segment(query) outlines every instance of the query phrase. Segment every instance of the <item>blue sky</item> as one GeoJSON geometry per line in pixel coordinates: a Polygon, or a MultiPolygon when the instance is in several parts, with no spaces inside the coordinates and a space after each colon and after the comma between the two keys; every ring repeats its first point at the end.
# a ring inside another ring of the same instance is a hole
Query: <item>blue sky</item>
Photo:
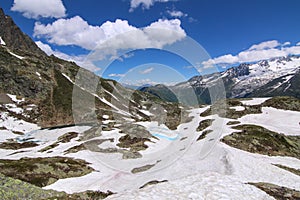
{"type": "Polygon", "coordinates": [[[192,76],[225,69],[243,62],[253,62],[264,59],[292,54],[300,54],[300,1],[296,0],[168,0],[66,0],[6,0],[0,2],[0,6],[4,9],[5,13],[13,17],[19,27],[36,41],[39,46],[49,54],[53,54],[62,58],[72,60],[106,78],[112,78],[123,82],[135,84],[156,83],[160,82],[169,84],[191,78],[192,76]],[[90,59],[93,52],[98,60],[90,59]]]}

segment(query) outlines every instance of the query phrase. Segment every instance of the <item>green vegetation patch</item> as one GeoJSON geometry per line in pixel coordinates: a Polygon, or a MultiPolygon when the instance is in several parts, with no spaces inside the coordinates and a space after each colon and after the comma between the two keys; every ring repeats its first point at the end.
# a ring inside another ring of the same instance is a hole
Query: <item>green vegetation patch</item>
{"type": "Polygon", "coordinates": [[[170,130],[176,130],[179,125],[183,123],[187,123],[192,121],[192,117],[190,117],[188,112],[184,109],[187,109],[183,107],[180,107],[180,104],[174,103],[168,103],[165,105],[164,106],[167,111],[167,115],[166,119],[164,123],[170,130]]]}
{"type": "Polygon", "coordinates": [[[101,191],[90,191],[90,190],[83,192],[71,194],[68,194],[64,192],[60,192],[53,190],[45,190],[41,188],[26,182],[6,176],[0,173],[0,195],[2,200],[19,199],[50,199],[55,200],[53,199],[66,200],[74,200],[99,199],[103,199],[107,197],[108,196],[114,194],[110,191],[103,192],[101,191]]]}
{"type": "Polygon", "coordinates": [[[11,131],[15,134],[20,135],[24,135],[24,133],[20,131],[11,131]]]}
{"type": "Polygon", "coordinates": [[[262,106],[269,107],[274,107],[274,108],[287,110],[300,111],[300,99],[293,97],[284,96],[280,96],[278,97],[274,97],[265,101],[262,105],[262,106]]]}
{"type": "Polygon", "coordinates": [[[59,144],[59,143],[56,142],[52,144],[43,148],[44,149],[39,150],[39,152],[44,152],[54,148],[60,145],[59,144]]]}
{"type": "Polygon", "coordinates": [[[40,152],[44,152],[54,148],[60,145],[58,144],[61,143],[67,143],[71,141],[71,139],[76,138],[78,135],[78,133],[74,132],[69,132],[63,135],[58,138],[57,142],[54,143],[38,151],[40,152]]]}
{"type": "Polygon", "coordinates": [[[230,135],[224,137],[221,141],[229,145],[249,152],[256,153],[273,156],[288,156],[295,157],[300,159],[300,136],[288,136],[274,132],[260,126],[254,125],[239,125],[232,128],[242,131],[240,132],[235,132],[230,135]]]}
{"type": "Polygon", "coordinates": [[[300,198],[300,191],[299,191],[285,187],[276,185],[270,183],[266,183],[260,182],[258,183],[249,183],[249,184],[253,185],[262,190],[271,196],[278,200],[299,200],[300,198]]]}
{"type": "Polygon", "coordinates": [[[261,109],[261,105],[243,105],[239,100],[235,99],[225,99],[227,100],[222,100],[215,102],[212,106],[202,113],[201,112],[200,116],[205,117],[216,114],[218,114],[220,117],[232,119],[237,119],[249,114],[258,114],[262,113],[261,109]],[[245,107],[245,109],[240,111],[235,110],[230,108],[236,106],[241,106],[245,107]]]}
{"type": "Polygon", "coordinates": [[[130,151],[135,152],[147,149],[148,147],[145,143],[146,141],[151,142],[150,137],[151,139],[152,135],[148,130],[147,132],[146,128],[140,125],[134,124],[125,124],[120,127],[121,129],[121,133],[123,133],[127,134],[121,137],[120,136],[119,143],[116,145],[122,148],[130,148],[130,151]]]}
{"type": "Polygon", "coordinates": [[[296,169],[289,167],[278,164],[273,164],[276,166],[283,169],[295,174],[299,176],[300,176],[300,169],[296,169]]]}
{"type": "Polygon", "coordinates": [[[80,151],[87,150],[89,149],[83,144],[79,144],[81,145],[77,145],[70,148],[63,152],[65,153],[63,154],[76,153],[80,151]]]}
{"type": "Polygon", "coordinates": [[[17,149],[29,148],[38,146],[38,144],[34,142],[27,142],[19,143],[15,141],[10,141],[8,142],[4,142],[0,143],[0,149],[19,150],[17,149]]]}
{"type": "Polygon", "coordinates": [[[122,148],[130,148],[131,151],[138,151],[147,149],[148,147],[145,143],[146,141],[150,142],[151,140],[147,138],[140,137],[136,137],[128,135],[124,135],[126,136],[122,136],[119,140],[119,143],[116,145],[122,148]]]}
{"type": "Polygon", "coordinates": [[[167,182],[167,180],[158,181],[156,180],[152,180],[154,181],[150,181],[146,183],[139,188],[140,189],[144,188],[150,185],[154,185],[160,183],[167,182]]]}
{"type": "Polygon", "coordinates": [[[197,141],[204,139],[209,133],[213,132],[213,130],[207,130],[203,131],[203,132],[197,139],[197,141]]]}
{"type": "Polygon", "coordinates": [[[148,170],[155,166],[155,164],[148,164],[150,165],[146,165],[141,167],[133,168],[131,171],[133,174],[140,173],[148,170]]]}
{"type": "Polygon", "coordinates": [[[55,182],[60,179],[64,178],[77,177],[85,175],[93,171],[93,168],[89,167],[87,162],[79,159],[75,159],[63,157],[49,157],[47,158],[22,158],[19,160],[0,160],[0,173],[4,174],[4,175],[30,183],[37,186],[42,187],[49,185],[55,182]]]}
{"type": "Polygon", "coordinates": [[[65,154],[72,153],[76,153],[80,151],[87,150],[94,152],[105,153],[118,153],[123,154],[122,158],[125,159],[132,159],[141,158],[142,156],[137,150],[142,148],[136,144],[136,146],[133,145],[131,149],[130,150],[115,148],[100,148],[99,145],[106,141],[114,142],[113,141],[115,140],[112,138],[108,138],[110,139],[98,139],[87,141],[79,145],[72,147],[68,149],[64,152],[65,154]]]}
{"type": "Polygon", "coordinates": [[[0,193],[1,199],[5,200],[14,199],[38,199],[61,198],[66,194],[62,192],[58,192],[53,190],[44,190],[41,188],[20,180],[14,179],[6,176],[0,173],[0,193]]]}
{"type": "Polygon", "coordinates": [[[230,121],[225,125],[234,125],[242,123],[239,121],[230,121]]]}
{"type": "Polygon", "coordinates": [[[202,131],[210,126],[211,126],[211,125],[214,120],[215,119],[206,119],[202,121],[199,123],[199,125],[196,130],[199,132],[202,131]]]}

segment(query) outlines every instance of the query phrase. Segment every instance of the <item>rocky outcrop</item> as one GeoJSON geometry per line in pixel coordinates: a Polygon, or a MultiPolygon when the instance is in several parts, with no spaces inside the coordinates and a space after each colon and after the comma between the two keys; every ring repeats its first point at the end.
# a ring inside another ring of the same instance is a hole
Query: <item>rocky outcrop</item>
{"type": "Polygon", "coordinates": [[[6,46],[10,49],[14,51],[20,51],[29,52],[40,55],[45,56],[47,55],[32,41],[32,40],[29,36],[23,33],[20,29],[14,22],[10,16],[5,15],[2,8],[0,8],[0,35],[6,44],[6,46]]]}

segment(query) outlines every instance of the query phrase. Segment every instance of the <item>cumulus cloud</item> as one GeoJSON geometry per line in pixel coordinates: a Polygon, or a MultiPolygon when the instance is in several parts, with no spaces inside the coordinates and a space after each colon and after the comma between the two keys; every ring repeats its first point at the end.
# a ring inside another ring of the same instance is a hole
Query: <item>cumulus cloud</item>
{"type": "Polygon", "coordinates": [[[107,76],[112,77],[124,77],[126,75],[124,74],[118,74],[112,73],[114,74],[110,74],[107,76]]]}
{"type": "Polygon", "coordinates": [[[58,18],[65,17],[66,15],[66,10],[63,4],[62,0],[14,0],[14,3],[11,9],[12,11],[16,11],[21,12],[24,16],[28,18],[32,18],[36,19],[40,17],[51,18],[58,18]]]}
{"type": "Polygon", "coordinates": [[[266,41],[259,44],[256,44],[250,47],[249,49],[250,51],[253,50],[258,50],[269,49],[274,48],[280,46],[280,43],[278,41],[274,40],[270,41],[266,41]]]}
{"type": "Polygon", "coordinates": [[[230,55],[232,54],[226,54],[228,55],[224,55],[213,59],[209,59],[208,61],[203,62],[203,67],[204,69],[211,68],[214,66],[212,65],[219,64],[230,63],[234,63],[238,62],[238,57],[236,56],[230,55]]]}
{"type": "Polygon", "coordinates": [[[299,41],[296,45],[296,46],[300,46],[300,42],[299,41]]]}
{"type": "Polygon", "coordinates": [[[34,36],[38,38],[44,37],[51,43],[59,45],[76,45],[88,50],[93,50],[96,48],[101,53],[103,58],[108,55],[117,56],[118,50],[132,49],[161,48],[166,45],[169,45],[186,37],[186,33],[181,26],[181,21],[178,19],[169,20],[165,19],[164,20],[160,19],[157,21],[142,29],[129,25],[128,21],[118,19],[114,22],[107,21],[100,26],[93,26],[89,24],[79,16],[76,16],[70,19],[59,19],[51,24],[44,25],[39,22],[35,23],[34,32],[34,36]]]}
{"type": "Polygon", "coordinates": [[[131,0],[130,3],[130,9],[129,11],[131,12],[135,10],[133,9],[135,9],[141,5],[142,8],[144,9],[148,9],[152,6],[155,4],[153,3],[160,2],[160,3],[172,1],[178,1],[176,0],[131,0]]]}
{"type": "Polygon", "coordinates": [[[172,17],[179,18],[183,17],[187,17],[189,15],[185,13],[184,13],[181,11],[175,10],[171,10],[173,11],[168,10],[167,13],[172,17]]]}
{"type": "Polygon", "coordinates": [[[287,46],[291,45],[291,42],[286,42],[281,45],[283,46],[287,46]]]}
{"type": "Polygon", "coordinates": [[[287,47],[289,48],[284,48],[284,51],[288,54],[300,55],[300,46],[296,45],[298,46],[287,47]]]}
{"type": "Polygon", "coordinates": [[[190,65],[186,66],[184,66],[183,69],[191,69],[196,68],[194,66],[190,65]]]}
{"type": "Polygon", "coordinates": [[[37,41],[35,42],[37,46],[41,49],[48,55],[52,55],[53,54],[54,56],[55,52],[49,45],[44,43],[40,41],[37,41]]]}
{"type": "Polygon", "coordinates": [[[198,20],[192,17],[189,17],[188,20],[191,24],[192,23],[199,21],[198,20]]]}
{"type": "MultiPolygon", "coordinates": [[[[39,37],[43,37],[47,38],[49,42],[54,44],[61,45],[77,45],[83,48],[87,49],[91,49],[95,48],[95,42],[105,39],[105,35],[104,31],[101,27],[95,26],[90,25],[80,17],[77,16],[70,19],[60,19],[56,21],[51,24],[46,25],[39,23],[41,22],[36,22],[34,28],[34,36],[39,37]]],[[[120,23],[116,22],[117,26],[120,23]]]]}
{"type": "Polygon", "coordinates": [[[154,69],[155,68],[151,67],[144,70],[142,70],[138,73],[143,74],[147,74],[151,73],[154,69]]]}
{"type": "Polygon", "coordinates": [[[49,45],[44,43],[40,41],[36,41],[37,46],[41,49],[48,55],[55,55],[55,56],[64,60],[76,62],[75,63],[78,65],[91,71],[96,71],[101,70],[101,69],[97,67],[90,61],[86,59],[87,57],[87,55],[80,55],[74,56],[68,55],[62,52],[55,50],[52,49],[49,45]]]}
{"type": "Polygon", "coordinates": [[[225,55],[218,57],[202,62],[203,68],[209,68],[214,66],[212,65],[227,65],[246,62],[254,62],[258,61],[263,60],[290,55],[299,55],[300,53],[300,46],[289,46],[291,42],[285,42],[284,44],[280,44],[278,41],[274,40],[270,41],[266,41],[259,44],[252,45],[248,50],[244,51],[243,51],[236,55],[230,55],[232,54],[225,55]],[[288,46],[290,47],[285,47],[288,46]]]}
{"type": "Polygon", "coordinates": [[[149,85],[153,85],[162,84],[166,86],[172,86],[178,83],[179,82],[158,82],[151,80],[153,79],[146,78],[148,79],[133,80],[135,81],[131,80],[120,80],[122,84],[137,86],[149,85]]]}

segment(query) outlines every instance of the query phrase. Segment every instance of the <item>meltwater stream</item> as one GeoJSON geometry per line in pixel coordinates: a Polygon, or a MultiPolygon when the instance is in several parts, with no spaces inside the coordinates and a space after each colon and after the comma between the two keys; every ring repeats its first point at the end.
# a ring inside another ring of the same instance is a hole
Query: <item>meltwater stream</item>
{"type": "Polygon", "coordinates": [[[173,141],[177,140],[180,136],[179,132],[167,129],[168,128],[160,127],[149,127],[149,132],[154,136],[159,138],[164,139],[171,141],[173,141]]]}

